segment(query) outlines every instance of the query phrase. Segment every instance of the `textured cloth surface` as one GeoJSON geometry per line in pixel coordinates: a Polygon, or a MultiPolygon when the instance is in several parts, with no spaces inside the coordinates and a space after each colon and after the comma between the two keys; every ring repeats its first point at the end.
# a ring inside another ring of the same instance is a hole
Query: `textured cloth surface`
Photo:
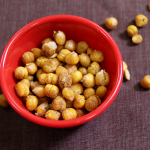
{"type": "Polygon", "coordinates": [[[67,14],[79,16],[86,18],[98,24],[107,30],[114,39],[119,47],[123,60],[127,62],[131,77],[130,81],[123,80],[123,81],[120,91],[115,100],[107,110],[95,119],[83,125],[76,127],[64,129],[56,129],[40,126],[28,121],[15,112],[11,107],[5,108],[0,107],[0,150],[49,150],[47,149],[56,150],[124,150],[150,150],[150,90],[145,90],[140,86],[139,82],[145,75],[150,74],[149,63],[150,65],[150,22],[143,28],[139,29],[139,34],[143,35],[143,42],[138,45],[133,45],[130,38],[126,35],[126,29],[129,24],[135,24],[134,21],[135,16],[139,14],[144,14],[150,19],[150,12],[147,6],[149,2],[148,0],[76,0],[0,0],[0,53],[1,55],[5,46],[11,37],[22,27],[33,20],[46,16],[58,14],[67,14]],[[118,27],[111,31],[108,31],[104,25],[104,20],[112,16],[118,18],[118,27]]]}

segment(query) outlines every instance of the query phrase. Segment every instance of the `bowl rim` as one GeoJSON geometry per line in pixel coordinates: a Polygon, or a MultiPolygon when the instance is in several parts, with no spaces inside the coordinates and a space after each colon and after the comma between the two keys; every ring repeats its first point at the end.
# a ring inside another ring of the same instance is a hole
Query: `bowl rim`
{"type": "Polygon", "coordinates": [[[63,128],[77,126],[81,124],[83,124],[93,119],[102,113],[109,107],[116,97],[120,89],[122,83],[123,75],[123,71],[122,58],[121,54],[117,45],[113,39],[109,34],[109,33],[102,28],[102,27],[95,23],[87,19],[81,17],[70,15],[51,15],[53,16],[48,16],[41,18],[40,18],[29,23],[16,32],[8,42],[3,51],[1,57],[0,69],[0,73],[1,79],[0,77],[1,88],[3,93],[11,107],[19,114],[23,117],[30,121],[43,126],[58,128],[63,128]],[[5,60],[7,56],[7,53],[10,47],[25,33],[35,27],[39,25],[44,24],[50,22],[59,21],[57,20],[61,21],[61,20],[73,22],[76,22],[89,27],[96,31],[100,33],[101,32],[102,33],[104,38],[107,39],[108,43],[112,48],[114,56],[116,57],[116,61],[118,64],[118,68],[117,73],[116,82],[110,93],[104,102],[97,108],[91,112],[81,117],[71,120],[61,120],[57,121],[53,120],[46,120],[48,119],[38,117],[33,114],[29,112],[29,113],[23,109],[15,102],[13,100],[7,90],[7,86],[5,82],[5,78],[4,74],[1,73],[4,72],[5,60]]]}

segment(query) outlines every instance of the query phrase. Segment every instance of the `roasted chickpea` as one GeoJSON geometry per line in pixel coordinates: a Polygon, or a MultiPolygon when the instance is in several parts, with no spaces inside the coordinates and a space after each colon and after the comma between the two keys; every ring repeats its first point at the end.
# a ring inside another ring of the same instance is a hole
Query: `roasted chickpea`
{"type": "Polygon", "coordinates": [[[83,86],[87,87],[91,87],[91,88],[95,86],[95,82],[94,75],[91,74],[91,73],[87,73],[89,74],[84,75],[82,79],[83,86]]]}
{"type": "Polygon", "coordinates": [[[72,108],[73,106],[73,101],[67,100],[66,101],[66,108],[72,108]]]}
{"type": "Polygon", "coordinates": [[[140,14],[136,16],[135,21],[137,27],[144,27],[148,22],[148,18],[144,15],[140,14]]]}
{"type": "Polygon", "coordinates": [[[20,82],[25,83],[30,89],[30,81],[27,79],[22,79],[20,82]]]}
{"type": "Polygon", "coordinates": [[[51,84],[56,85],[58,84],[58,75],[56,74],[52,74],[51,80],[51,84]]]}
{"type": "Polygon", "coordinates": [[[62,96],[57,96],[54,100],[53,98],[52,104],[52,108],[53,106],[54,110],[58,110],[62,111],[66,109],[66,102],[62,96]]]}
{"type": "Polygon", "coordinates": [[[85,53],[86,52],[88,48],[88,44],[86,42],[82,41],[81,41],[77,43],[76,51],[78,54],[85,53]]]}
{"type": "Polygon", "coordinates": [[[66,108],[62,113],[62,118],[65,120],[69,120],[77,118],[77,113],[75,109],[71,108],[66,108]]]}
{"type": "Polygon", "coordinates": [[[51,38],[47,38],[42,41],[42,45],[46,43],[52,42],[53,40],[51,38]]]}
{"type": "Polygon", "coordinates": [[[27,95],[26,102],[26,108],[30,111],[32,111],[36,109],[38,105],[38,98],[36,96],[30,95],[28,97],[27,95]]]}
{"type": "Polygon", "coordinates": [[[8,107],[8,103],[4,95],[2,93],[0,96],[0,106],[4,107],[8,107]]]}
{"type": "Polygon", "coordinates": [[[66,55],[70,53],[71,52],[67,49],[63,49],[58,53],[57,57],[59,61],[65,62],[65,59],[66,55]]]}
{"type": "Polygon", "coordinates": [[[31,52],[26,52],[22,55],[21,59],[24,64],[30,63],[35,61],[35,58],[33,53],[31,52]]]}
{"type": "Polygon", "coordinates": [[[85,54],[86,53],[81,53],[81,55],[79,55],[79,59],[80,63],[83,67],[89,67],[90,63],[91,63],[91,59],[90,59],[89,55],[85,54]]]}
{"type": "Polygon", "coordinates": [[[43,73],[46,73],[41,69],[38,69],[36,73],[37,80],[38,78],[39,80],[39,76],[43,73]]]}
{"type": "Polygon", "coordinates": [[[29,76],[30,75],[34,75],[37,71],[37,67],[35,63],[27,63],[25,67],[28,71],[29,76]]]}
{"type": "Polygon", "coordinates": [[[56,63],[57,67],[60,66],[60,61],[56,58],[52,58],[52,60],[56,63]]]}
{"type": "Polygon", "coordinates": [[[100,98],[96,95],[92,95],[94,96],[91,96],[86,100],[85,105],[85,109],[90,112],[97,108],[99,105],[100,103],[101,105],[101,101],[100,98]]]}
{"type": "Polygon", "coordinates": [[[83,77],[81,72],[77,70],[69,74],[72,76],[72,84],[75,84],[81,81],[82,77],[83,77]]]}
{"type": "Polygon", "coordinates": [[[100,63],[101,62],[104,60],[104,56],[103,52],[95,50],[91,53],[90,57],[92,61],[100,63]]]}
{"type": "Polygon", "coordinates": [[[126,62],[123,61],[123,71],[124,73],[127,68],[128,70],[128,67],[126,63],[126,62]]]}
{"type": "Polygon", "coordinates": [[[86,113],[87,112],[83,109],[75,109],[77,113],[77,118],[78,118],[85,115],[86,113]]]}
{"type": "Polygon", "coordinates": [[[132,37],[133,36],[137,34],[138,32],[138,28],[134,25],[129,25],[127,28],[127,32],[128,36],[132,37]]]}
{"type": "Polygon", "coordinates": [[[56,69],[56,73],[58,76],[62,73],[68,74],[69,72],[67,69],[62,66],[60,66],[56,69]]]}
{"type": "Polygon", "coordinates": [[[148,4],[148,8],[150,11],[150,1],[148,4]]]}
{"type": "Polygon", "coordinates": [[[124,73],[124,77],[128,80],[130,80],[130,73],[128,69],[126,69],[124,73]]]}
{"type": "Polygon", "coordinates": [[[147,75],[140,81],[140,85],[145,88],[148,89],[150,89],[150,75],[147,75]]]}
{"type": "Polygon", "coordinates": [[[61,113],[55,110],[48,110],[45,115],[45,118],[51,120],[59,120],[60,116],[61,118],[61,113]]]}
{"type": "Polygon", "coordinates": [[[88,73],[86,68],[84,67],[80,67],[79,70],[82,74],[82,75],[86,75],[88,73]]]}
{"type": "Polygon", "coordinates": [[[66,37],[64,33],[65,32],[60,31],[56,31],[58,32],[54,31],[54,38],[57,44],[60,45],[64,45],[66,41],[66,37]]]}
{"type": "Polygon", "coordinates": [[[96,90],[96,95],[97,95],[101,98],[102,98],[106,95],[107,91],[107,88],[106,87],[102,85],[103,86],[99,86],[96,90]]]}
{"type": "Polygon", "coordinates": [[[43,85],[39,85],[35,87],[32,91],[37,97],[44,97],[45,95],[45,86],[43,85]]]}
{"type": "Polygon", "coordinates": [[[33,81],[34,80],[34,76],[30,75],[29,75],[25,78],[29,80],[29,81],[33,81]]]}
{"type": "Polygon", "coordinates": [[[113,29],[117,26],[118,22],[116,18],[112,17],[108,18],[105,20],[105,25],[108,29],[112,30],[113,29]]]}
{"type": "Polygon", "coordinates": [[[76,43],[72,40],[68,40],[67,42],[66,40],[65,47],[65,48],[71,51],[75,51],[76,47],[76,43]]]}
{"type": "Polygon", "coordinates": [[[75,94],[75,95],[79,95],[83,93],[83,88],[82,84],[78,83],[71,85],[71,87],[73,90],[75,94]]]}
{"type": "Polygon", "coordinates": [[[90,55],[92,55],[90,54],[94,51],[93,50],[92,48],[88,48],[87,50],[87,54],[90,55]]]}
{"type": "Polygon", "coordinates": [[[24,67],[17,67],[14,72],[14,75],[16,79],[23,79],[27,78],[28,74],[28,72],[26,68],[24,67]]]}
{"type": "Polygon", "coordinates": [[[53,99],[56,98],[59,92],[59,88],[56,86],[51,84],[47,84],[45,87],[45,94],[48,98],[49,97],[53,99]]]}
{"type": "Polygon", "coordinates": [[[68,64],[70,64],[74,65],[78,63],[79,61],[79,57],[77,53],[76,52],[72,52],[68,54],[67,54],[65,58],[65,62],[68,64]]]}
{"type": "Polygon", "coordinates": [[[49,103],[50,102],[50,98],[46,96],[42,97],[39,97],[38,99],[38,103],[39,105],[44,102],[48,102],[49,103]]]}
{"type": "Polygon", "coordinates": [[[72,101],[74,100],[75,94],[73,90],[74,89],[68,88],[70,87],[66,87],[62,90],[62,94],[65,99],[72,101]]]}
{"type": "Polygon", "coordinates": [[[74,108],[83,108],[85,104],[85,97],[82,95],[76,95],[74,99],[73,104],[74,108]]]}
{"type": "Polygon", "coordinates": [[[132,42],[135,44],[140,44],[143,40],[142,36],[138,34],[134,35],[132,38],[132,42]]]}
{"type": "Polygon", "coordinates": [[[30,82],[31,88],[32,91],[36,86],[40,85],[40,82],[38,81],[34,81],[36,82],[32,81],[30,82]]]}
{"type": "Polygon", "coordinates": [[[40,56],[40,57],[36,59],[36,66],[42,68],[43,68],[44,63],[48,60],[48,58],[43,56],[40,56]]]}
{"type": "Polygon", "coordinates": [[[34,55],[35,60],[36,59],[42,55],[42,53],[41,49],[37,48],[33,48],[32,50],[31,48],[31,51],[34,55]]]}
{"type": "Polygon", "coordinates": [[[64,46],[62,45],[57,45],[56,53],[58,54],[63,48],[64,50],[64,46]]]}
{"type": "Polygon", "coordinates": [[[96,62],[92,62],[90,66],[89,66],[87,71],[89,72],[87,73],[90,73],[94,75],[96,75],[101,69],[100,65],[96,62]]]}
{"type": "Polygon", "coordinates": [[[45,79],[47,76],[47,74],[45,73],[41,73],[43,74],[39,75],[39,79],[38,77],[40,84],[44,84],[42,85],[46,84],[45,79]]]}
{"type": "Polygon", "coordinates": [[[77,70],[77,66],[76,65],[72,65],[68,64],[64,67],[67,69],[68,69],[69,73],[71,73],[77,70]]]}
{"type": "Polygon", "coordinates": [[[85,98],[86,99],[87,99],[91,96],[95,95],[95,90],[92,88],[86,88],[83,93],[83,94],[85,98]]]}

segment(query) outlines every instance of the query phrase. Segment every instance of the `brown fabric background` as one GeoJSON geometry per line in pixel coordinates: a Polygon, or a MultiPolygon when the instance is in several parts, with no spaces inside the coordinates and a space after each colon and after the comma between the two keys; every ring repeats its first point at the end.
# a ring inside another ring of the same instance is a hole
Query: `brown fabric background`
{"type": "Polygon", "coordinates": [[[116,42],[121,52],[124,61],[127,62],[129,70],[131,74],[131,80],[129,81],[124,80],[122,84],[121,89],[117,97],[110,107],[102,114],[93,120],[83,125],[77,127],[65,129],[56,129],[40,126],[30,122],[18,115],[11,107],[5,108],[0,107],[0,150],[76,150],[150,150],[150,90],[145,90],[140,86],[139,82],[146,74],[150,74],[150,22],[143,28],[139,29],[139,33],[143,36],[143,42],[138,45],[133,45],[130,38],[126,35],[126,29],[129,24],[134,24],[134,17],[140,13],[146,15],[150,19],[150,12],[147,7],[149,0],[0,0],[0,54],[1,54],[5,46],[11,37],[22,27],[33,20],[46,16],[58,14],[67,14],[79,16],[86,18],[104,27],[104,20],[108,17],[113,16],[117,18],[119,23],[116,29],[109,32],[116,42]]]}

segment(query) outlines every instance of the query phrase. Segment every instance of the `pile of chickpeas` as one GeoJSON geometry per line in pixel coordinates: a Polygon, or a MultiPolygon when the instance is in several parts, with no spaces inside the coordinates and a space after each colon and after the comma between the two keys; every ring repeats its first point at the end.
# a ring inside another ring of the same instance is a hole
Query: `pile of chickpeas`
{"type": "Polygon", "coordinates": [[[21,59],[25,66],[20,66],[15,69],[14,74],[15,78],[20,81],[15,85],[15,90],[18,97],[22,97],[23,100],[27,109],[32,112],[37,116],[52,120],[68,120],[77,118],[82,116],[89,112],[90,112],[97,108],[101,103],[102,98],[106,95],[107,91],[107,86],[109,85],[110,79],[109,75],[106,71],[101,68],[100,63],[104,60],[104,56],[103,52],[95,50],[89,47],[87,43],[83,41],[76,43],[72,40],[66,40],[66,36],[64,32],[60,31],[54,31],[53,39],[49,38],[43,40],[41,49],[37,48],[33,48],[30,52],[26,52],[22,55],[21,59]]]}

